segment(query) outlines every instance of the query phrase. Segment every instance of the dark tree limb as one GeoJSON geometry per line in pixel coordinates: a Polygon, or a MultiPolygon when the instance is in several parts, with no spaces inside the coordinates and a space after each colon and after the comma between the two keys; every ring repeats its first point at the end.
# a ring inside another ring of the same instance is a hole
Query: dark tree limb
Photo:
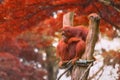
{"type": "Polygon", "coordinates": [[[115,4],[113,0],[100,0],[98,1],[104,4],[104,5],[108,5],[113,7],[116,11],[120,12],[120,7],[119,9],[118,5],[115,4]]]}
{"type": "Polygon", "coordinates": [[[117,25],[104,17],[102,13],[97,6],[93,3],[93,5],[96,9],[98,12],[100,17],[105,21],[117,29],[120,30],[120,26],[117,25]]]}

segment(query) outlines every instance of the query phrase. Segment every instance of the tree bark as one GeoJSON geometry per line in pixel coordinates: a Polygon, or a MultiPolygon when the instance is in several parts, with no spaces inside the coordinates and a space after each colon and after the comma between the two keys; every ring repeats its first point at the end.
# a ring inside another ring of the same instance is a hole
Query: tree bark
{"type": "Polygon", "coordinates": [[[66,26],[73,26],[74,13],[75,12],[70,12],[66,13],[63,17],[63,27],[66,26]]]}
{"type": "MultiPolygon", "coordinates": [[[[93,13],[88,16],[89,20],[89,31],[86,41],[86,48],[85,52],[82,57],[83,60],[93,60],[93,56],[95,44],[97,42],[99,30],[99,26],[100,18],[96,13],[93,13]]],[[[75,65],[74,64],[73,69],[71,74],[72,80],[87,80],[87,75],[88,77],[89,70],[87,70],[85,69],[89,69],[88,66],[85,66],[75,65]]],[[[90,63],[90,66],[89,67],[92,65],[90,63]]]]}
{"type": "Polygon", "coordinates": [[[57,66],[56,68],[55,63],[53,63],[55,60],[54,61],[55,57],[53,53],[54,53],[54,48],[51,46],[50,46],[45,48],[47,60],[47,65],[45,62],[45,67],[46,67],[48,74],[48,80],[55,80],[57,77],[57,73],[56,75],[57,71],[57,66]]]}

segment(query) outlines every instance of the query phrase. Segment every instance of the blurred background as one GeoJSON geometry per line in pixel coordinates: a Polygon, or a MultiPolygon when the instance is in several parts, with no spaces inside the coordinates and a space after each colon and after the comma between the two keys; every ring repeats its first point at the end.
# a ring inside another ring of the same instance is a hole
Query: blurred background
{"type": "MultiPolygon", "coordinates": [[[[62,27],[63,22],[62,24],[63,16],[64,14],[71,11],[75,13],[74,20],[74,26],[81,25],[88,26],[88,21],[87,16],[91,13],[95,13],[99,14],[101,18],[99,39],[96,45],[95,50],[95,55],[98,60],[102,59],[105,64],[106,65],[115,65],[113,66],[117,69],[116,73],[120,72],[119,68],[120,58],[120,25],[120,0],[0,0],[0,80],[56,80],[58,72],[59,72],[57,63],[58,64],[59,60],[56,56],[56,46],[58,42],[61,37],[59,31],[62,27]],[[96,56],[98,55],[102,55],[105,59],[103,60],[102,57],[96,56]],[[116,68],[116,64],[119,64],[116,68]],[[110,59],[115,58],[112,60],[110,59]],[[111,61],[110,63],[108,62],[111,61]]],[[[105,80],[106,79],[98,78],[98,77],[93,80],[105,80]]],[[[112,80],[119,80],[120,78],[118,74],[117,78],[112,80]]],[[[61,80],[66,80],[65,78],[61,80]]],[[[113,79],[109,79],[107,80],[111,80],[113,79]]]]}

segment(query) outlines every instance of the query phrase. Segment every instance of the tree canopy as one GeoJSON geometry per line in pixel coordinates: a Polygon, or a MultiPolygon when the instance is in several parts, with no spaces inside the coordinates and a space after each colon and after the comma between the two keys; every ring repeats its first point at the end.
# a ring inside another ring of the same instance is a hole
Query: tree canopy
{"type": "MultiPolygon", "coordinates": [[[[25,80],[30,80],[30,77],[35,80],[45,80],[45,75],[47,74],[46,70],[40,70],[47,66],[45,66],[44,62],[47,63],[49,62],[47,60],[45,61],[42,59],[43,55],[42,53],[45,51],[54,56],[54,50],[51,52],[47,50],[47,51],[46,50],[46,48],[51,47],[56,38],[60,38],[58,33],[61,28],[62,28],[62,23],[63,15],[68,12],[74,12],[75,14],[74,22],[74,26],[81,25],[89,26],[88,25],[88,21],[87,16],[91,13],[95,13],[99,14],[101,18],[100,27],[100,31],[103,35],[107,35],[108,37],[112,39],[117,36],[117,32],[119,31],[120,27],[120,1],[118,0],[0,0],[0,61],[5,61],[0,63],[0,72],[0,76],[5,75],[4,79],[7,76],[11,77],[12,76],[17,77],[17,78],[13,80],[18,80],[18,77],[23,76],[21,77],[27,79],[25,80]],[[36,66],[40,65],[40,63],[44,66],[37,68],[33,68],[36,66]],[[29,61],[32,61],[39,62],[34,64],[29,61]],[[39,49],[39,51],[35,52],[35,48],[39,49]],[[25,70],[25,74],[21,74],[24,72],[21,72],[25,70]],[[10,62],[11,66],[7,66],[5,65],[9,65],[10,62]],[[10,75],[8,74],[13,74],[15,75],[10,75]],[[15,62],[12,60],[16,60],[15,62]],[[18,66],[14,66],[14,64],[16,65],[18,66]],[[23,59],[22,60],[22,61],[19,60],[23,59]],[[32,64],[33,66],[30,65],[32,64]],[[18,73],[16,74],[13,73],[18,73]]],[[[52,60],[54,59],[49,59],[52,60]]]]}

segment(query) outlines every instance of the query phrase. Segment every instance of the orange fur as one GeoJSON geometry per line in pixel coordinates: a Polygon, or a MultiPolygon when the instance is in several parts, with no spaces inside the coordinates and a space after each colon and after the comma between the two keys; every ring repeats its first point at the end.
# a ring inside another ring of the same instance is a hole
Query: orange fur
{"type": "Polygon", "coordinates": [[[64,27],[60,30],[64,33],[62,34],[68,38],[75,37],[83,38],[81,39],[85,41],[86,39],[86,37],[88,33],[88,28],[84,26],[80,25],[82,26],[71,27],[67,26],[68,27],[64,27]]]}
{"type": "Polygon", "coordinates": [[[59,41],[57,48],[57,56],[60,57],[61,62],[60,60],[59,65],[60,66],[61,66],[65,63],[71,60],[72,60],[72,63],[76,63],[74,62],[79,59],[79,57],[80,59],[83,53],[84,53],[86,44],[85,43],[86,38],[88,33],[88,29],[86,27],[82,26],[77,26],[79,27],[64,27],[61,29],[63,38],[59,41]]]}
{"type": "Polygon", "coordinates": [[[61,39],[58,44],[57,48],[57,52],[58,58],[59,56],[61,61],[59,62],[59,66],[61,66],[65,63],[71,60],[72,60],[72,63],[76,63],[74,62],[79,59],[79,57],[80,59],[85,50],[85,44],[86,46],[85,41],[88,33],[88,29],[82,26],[82,27],[80,26],[78,27],[65,27],[60,30],[62,30],[62,34],[64,38],[61,39]]]}
{"type": "Polygon", "coordinates": [[[63,63],[69,62],[68,61],[72,60],[72,63],[76,63],[74,62],[79,59],[82,55],[84,53],[85,47],[85,42],[81,39],[74,37],[69,39],[68,43],[66,43],[62,40],[60,41],[57,47],[57,54],[61,59],[60,63],[59,64],[60,67],[63,63]]]}

